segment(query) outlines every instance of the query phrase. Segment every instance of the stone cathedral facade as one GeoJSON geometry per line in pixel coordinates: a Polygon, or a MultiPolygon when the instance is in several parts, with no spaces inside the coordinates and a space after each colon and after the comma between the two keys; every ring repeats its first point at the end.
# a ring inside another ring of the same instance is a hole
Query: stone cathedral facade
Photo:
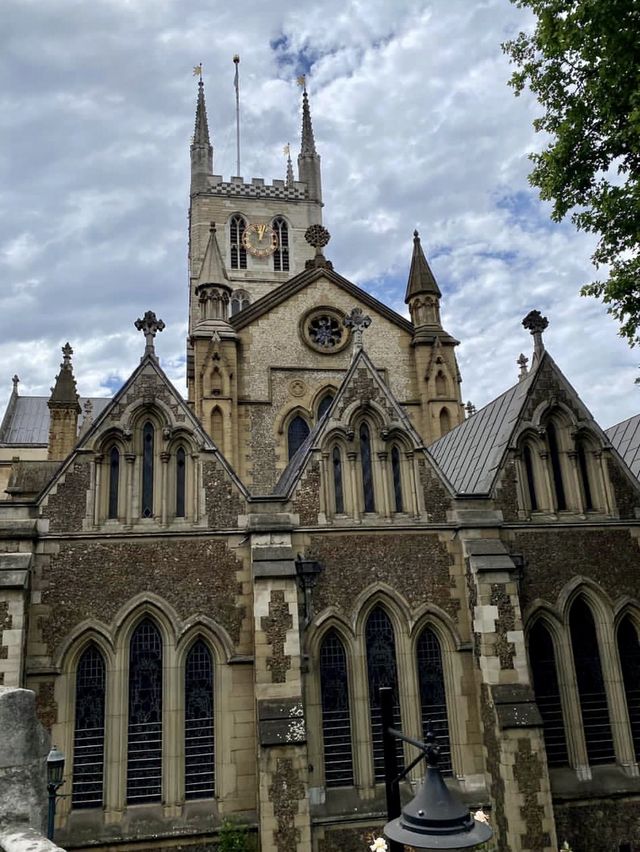
{"type": "MultiPolygon", "coordinates": [[[[203,85],[199,83],[193,144],[189,245],[189,323],[186,400],[171,385],[161,367],[163,322],[150,311],[135,323],[146,339],[141,363],[112,399],[85,400],[77,395],[83,369],[67,343],[50,399],[23,396],[16,376],[0,439],[0,683],[34,689],[41,719],[67,757],[67,778],[57,816],[57,841],[68,850],[212,850],[225,817],[246,822],[261,852],[357,852],[385,821],[378,687],[393,687],[397,726],[418,739],[431,724],[440,742],[443,772],[470,807],[489,811],[500,852],[553,852],[565,839],[581,852],[640,850],[640,415],[603,432],[543,344],[546,319],[534,310],[523,321],[534,350],[503,394],[479,411],[462,407],[455,338],[441,326],[439,289],[416,232],[407,268],[407,320],[334,270],[323,220],[321,169],[305,90],[297,181],[290,160],[284,181],[224,179],[214,172],[203,85]]],[[[404,785],[405,797],[422,775],[417,767],[404,785]]],[[[406,766],[416,755],[408,745],[398,755],[406,766]]]]}

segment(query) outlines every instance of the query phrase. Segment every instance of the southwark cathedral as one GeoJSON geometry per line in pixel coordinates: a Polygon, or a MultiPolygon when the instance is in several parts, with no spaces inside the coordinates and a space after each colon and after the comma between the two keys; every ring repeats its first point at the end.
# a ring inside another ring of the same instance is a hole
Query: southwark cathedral
{"type": "MultiPolygon", "coordinates": [[[[67,760],[56,820],[56,842],[68,850],[214,850],[225,818],[244,823],[255,848],[264,852],[354,852],[365,849],[386,821],[379,686],[392,687],[396,727],[417,740],[434,729],[446,782],[471,809],[488,812],[499,852],[553,852],[566,840],[579,852],[640,850],[640,414],[603,432],[545,346],[547,319],[534,309],[523,319],[521,359],[512,384],[480,411],[462,405],[454,328],[442,327],[440,290],[416,231],[406,266],[408,320],[345,278],[331,263],[330,236],[323,224],[321,165],[306,90],[302,95],[302,135],[296,175],[291,160],[282,181],[215,175],[203,82],[199,81],[191,159],[186,399],[174,388],[161,368],[163,320],[150,310],[138,319],[141,362],[112,399],[82,399],[82,365],[67,343],[50,397],[24,396],[17,377],[0,429],[0,683],[34,690],[40,719],[67,760]]],[[[403,783],[403,799],[409,799],[424,769],[418,764],[403,783]]],[[[406,767],[417,757],[414,746],[402,744],[397,759],[406,767]]]]}

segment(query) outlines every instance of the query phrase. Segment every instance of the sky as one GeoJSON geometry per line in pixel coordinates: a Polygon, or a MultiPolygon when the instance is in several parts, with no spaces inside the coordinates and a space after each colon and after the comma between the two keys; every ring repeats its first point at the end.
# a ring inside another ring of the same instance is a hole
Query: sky
{"type": "Polygon", "coordinates": [[[442,325],[458,339],[463,399],[480,408],[516,381],[518,354],[531,355],[532,341],[520,322],[533,307],[549,318],[545,345],[603,428],[640,411],[640,387],[634,385],[640,357],[617,336],[617,325],[599,301],[579,297],[579,287],[596,277],[590,261],[595,238],[577,232],[570,222],[551,223],[549,207],[528,184],[529,154],[545,144],[531,125],[540,108],[529,93],[517,98],[507,83],[512,70],[500,44],[533,24],[530,15],[505,0],[279,0],[238,4],[215,0],[1,0],[0,47],[0,413],[4,410],[15,372],[23,395],[48,395],[61,361],[60,346],[71,341],[78,388],[82,396],[107,396],[116,391],[138,363],[145,342],[132,323],[149,308],[167,323],[155,343],[163,368],[183,393],[185,385],[189,155],[197,89],[192,67],[202,61],[215,171],[227,179],[235,173],[235,106],[233,54],[240,54],[242,176],[285,178],[284,145],[290,142],[294,161],[299,146],[300,92],[295,77],[306,73],[317,147],[322,159],[324,222],[332,237],[325,253],[342,274],[405,316],[404,295],[415,227],[442,292],[442,325]]]}

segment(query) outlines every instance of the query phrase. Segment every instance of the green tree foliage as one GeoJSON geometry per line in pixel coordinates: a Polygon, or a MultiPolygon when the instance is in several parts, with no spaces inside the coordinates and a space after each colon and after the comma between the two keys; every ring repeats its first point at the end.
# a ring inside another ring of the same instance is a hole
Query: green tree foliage
{"type": "Polygon", "coordinates": [[[529,180],[539,190],[541,198],[553,202],[552,219],[560,222],[571,210],[571,219],[579,229],[599,235],[599,241],[592,259],[596,268],[608,265],[608,279],[587,283],[581,294],[601,297],[621,326],[620,334],[633,345],[640,343],[640,0],[510,0],[518,7],[530,9],[536,17],[535,28],[502,46],[517,68],[510,81],[517,95],[528,85],[544,109],[544,114],[533,122],[536,130],[546,132],[550,139],[542,152],[530,155],[534,165],[529,180]]]}
{"type": "Polygon", "coordinates": [[[217,852],[252,852],[255,848],[252,838],[250,838],[244,825],[238,822],[226,818],[221,825],[217,849],[217,852]]]}

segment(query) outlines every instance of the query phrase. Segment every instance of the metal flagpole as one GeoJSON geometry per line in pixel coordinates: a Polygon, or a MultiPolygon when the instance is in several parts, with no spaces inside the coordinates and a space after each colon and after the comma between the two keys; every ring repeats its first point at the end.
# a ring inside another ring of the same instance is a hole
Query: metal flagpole
{"type": "Polygon", "coordinates": [[[234,83],[236,95],[236,136],[237,158],[237,168],[236,175],[240,177],[240,121],[239,98],[239,66],[240,58],[238,54],[234,54],[233,60],[235,67],[234,83]]]}

